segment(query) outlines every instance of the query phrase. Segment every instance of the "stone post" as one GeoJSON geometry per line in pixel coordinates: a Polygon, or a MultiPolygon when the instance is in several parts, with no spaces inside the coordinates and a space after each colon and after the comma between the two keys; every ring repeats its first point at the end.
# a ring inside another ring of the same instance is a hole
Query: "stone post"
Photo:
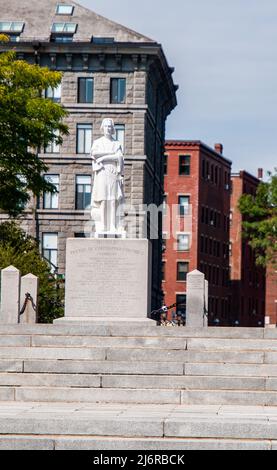
{"type": "Polygon", "coordinates": [[[13,266],[9,266],[1,271],[1,303],[0,324],[19,324],[20,299],[20,271],[13,266]]]}
{"type": "Polygon", "coordinates": [[[26,298],[26,294],[29,293],[33,301],[29,300],[26,305],[26,308],[24,312],[20,317],[20,323],[25,323],[32,324],[37,323],[37,315],[38,293],[38,277],[32,274],[27,274],[21,278],[21,287],[20,304],[21,310],[23,306],[26,298]]]}
{"type": "Polygon", "coordinates": [[[202,328],[206,326],[205,317],[205,293],[206,289],[205,282],[205,275],[196,269],[187,275],[187,298],[186,321],[186,326],[191,327],[197,327],[202,328]]]}

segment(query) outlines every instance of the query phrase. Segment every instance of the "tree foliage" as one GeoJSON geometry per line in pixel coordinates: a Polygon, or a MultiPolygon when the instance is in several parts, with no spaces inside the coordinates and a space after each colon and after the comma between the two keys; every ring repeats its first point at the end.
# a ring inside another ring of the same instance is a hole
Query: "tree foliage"
{"type": "Polygon", "coordinates": [[[268,182],[261,182],[258,187],[256,195],[254,196],[247,194],[242,195],[239,204],[240,211],[243,216],[243,229],[244,235],[249,241],[250,246],[255,250],[256,256],[257,264],[265,266],[269,263],[275,263],[277,255],[277,174],[275,169],[275,174],[270,174],[270,178],[268,182]]]}
{"type": "Polygon", "coordinates": [[[31,194],[39,195],[43,191],[55,192],[54,186],[50,183],[45,181],[43,174],[47,171],[47,167],[37,156],[38,150],[46,146],[54,140],[57,144],[62,144],[62,136],[68,133],[68,129],[63,120],[67,113],[60,104],[54,103],[51,99],[44,99],[44,90],[50,87],[55,88],[61,81],[61,73],[16,59],[14,50],[0,54],[0,209],[14,217],[21,213],[31,194]]]}
{"type": "Polygon", "coordinates": [[[22,276],[31,273],[39,277],[38,315],[40,323],[51,323],[53,319],[63,316],[63,307],[64,289],[63,284],[55,279],[51,272],[48,262],[40,254],[38,245],[35,239],[28,235],[14,222],[5,222],[0,225],[0,270],[12,265],[19,269],[22,276]]]}

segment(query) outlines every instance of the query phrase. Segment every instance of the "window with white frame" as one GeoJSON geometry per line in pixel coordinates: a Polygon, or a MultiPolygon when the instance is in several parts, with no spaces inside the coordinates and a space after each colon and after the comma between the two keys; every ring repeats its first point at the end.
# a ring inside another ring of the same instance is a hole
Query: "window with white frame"
{"type": "Polygon", "coordinates": [[[177,264],[177,281],[186,281],[187,279],[187,275],[189,271],[189,264],[188,262],[178,261],[177,264]]]}
{"type": "Polygon", "coordinates": [[[179,234],[177,237],[177,250],[180,251],[188,251],[190,248],[190,235],[188,234],[179,234]]]}
{"type": "Polygon", "coordinates": [[[111,103],[116,104],[121,104],[125,103],[126,97],[126,79],[124,78],[111,78],[111,82],[110,97],[111,103]]]}
{"type": "Polygon", "coordinates": [[[90,124],[77,124],[77,153],[80,154],[90,154],[92,143],[92,125],[90,124]]]}
{"type": "Polygon", "coordinates": [[[57,267],[58,261],[58,234],[56,233],[43,233],[42,236],[42,254],[45,259],[49,261],[51,268],[52,272],[54,272],[57,267]]]}
{"type": "Polygon", "coordinates": [[[44,192],[43,197],[43,209],[58,209],[59,207],[59,185],[60,179],[59,175],[45,175],[45,180],[50,183],[54,185],[57,191],[56,193],[44,192]]]}
{"type": "Polygon", "coordinates": [[[45,92],[45,98],[50,99],[55,102],[61,102],[61,84],[60,84],[55,88],[49,87],[45,92]]]}
{"type": "Polygon", "coordinates": [[[77,175],[76,178],[76,209],[79,210],[84,210],[89,209],[89,208],[91,204],[91,178],[90,176],[82,175],[77,175]]]}
{"type": "Polygon", "coordinates": [[[53,23],[52,26],[52,33],[66,33],[75,34],[77,28],[77,24],[76,23],[72,23],[66,22],[68,23],[53,23]]]}
{"type": "Polygon", "coordinates": [[[60,145],[61,144],[57,143],[57,139],[59,136],[59,131],[57,130],[54,132],[55,136],[55,137],[48,145],[45,149],[45,153],[59,153],[60,151],[60,145]]]}
{"type": "Polygon", "coordinates": [[[15,33],[21,33],[23,30],[24,26],[24,22],[12,21],[0,21],[0,32],[5,32],[10,33],[8,32],[15,33]]]}
{"type": "Polygon", "coordinates": [[[125,125],[117,124],[115,126],[115,138],[120,142],[122,149],[123,153],[124,152],[125,142],[125,125]]]}
{"type": "Polygon", "coordinates": [[[56,10],[56,14],[59,15],[71,15],[73,14],[74,6],[65,4],[57,4],[56,10]]]}
{"type": "Polygon", "coordinates": [[[190,211],[189,212],[190,206],[190,196],[180,196],[178,197],[179,211],[179,215],[182,216],[189,215],[190,211]]]}
{"type": "Polygon", "coordinates": [[[94,80],[93,78],[79,77],[78,80],[78,102],[81,103],[93,103],[94,95],[94,80]]]}

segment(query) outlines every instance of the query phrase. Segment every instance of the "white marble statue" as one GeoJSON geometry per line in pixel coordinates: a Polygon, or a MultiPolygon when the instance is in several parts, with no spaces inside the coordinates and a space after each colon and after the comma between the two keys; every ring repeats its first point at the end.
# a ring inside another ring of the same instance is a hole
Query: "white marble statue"
{"type": "Polygon", "coordinates": [[[92,197],[92,218],[95,222],[96,228],[96,236],[103,233],[118,235],[119,234],[124,235],[124,211],[123,207],[124,201],[124,161],[123,154],[120,142],[114,139],[115,130],[113,120],[108,118],[103,120],[101,127],[104,136],[94,141],[91,149],[92,165],[92,170],[94,177],[92,197]]]}

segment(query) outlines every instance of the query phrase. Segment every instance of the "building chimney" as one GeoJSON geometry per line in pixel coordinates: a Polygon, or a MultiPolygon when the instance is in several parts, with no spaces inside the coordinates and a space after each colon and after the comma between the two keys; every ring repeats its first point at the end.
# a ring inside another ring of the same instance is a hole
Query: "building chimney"
{"type": "Polygon", "coordinates": [[[220,143],[216,143],[214,147],[216,152],[222,155],[223,153],[223,145],[220,143]]]}
{"type": "Polygon", "coordinates": [[[263,180],[263,168],[258,168],[258,179],[263,180]]]}

